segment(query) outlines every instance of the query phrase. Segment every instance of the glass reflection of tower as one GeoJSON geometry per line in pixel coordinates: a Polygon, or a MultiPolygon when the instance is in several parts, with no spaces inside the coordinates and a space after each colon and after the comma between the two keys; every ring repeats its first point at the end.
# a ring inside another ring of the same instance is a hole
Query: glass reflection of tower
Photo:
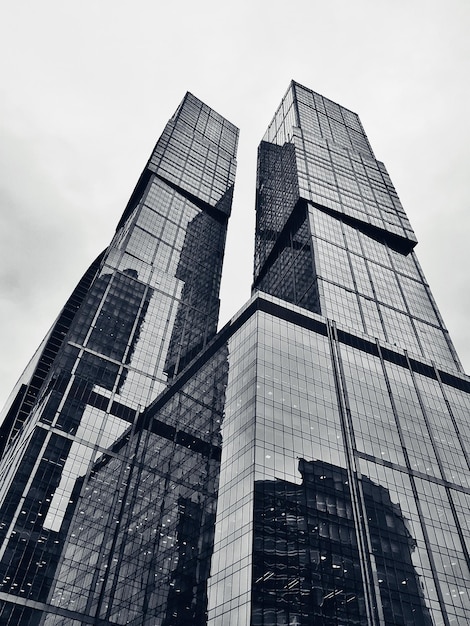
{"type": "MultiPolygon", "coordinates": [[[[253,624],[277,623],[320,624],[327,626],[362,624],[367,623],[364,594],[360,573],[360,558],[354,526],[353,508],[347,472],[343,468],[319,461],[300,461],[299,470],[303,480],[300,485],[284,481],[259,481],[255,484],[253,570],[253,624]]],[[[384,617],[386,623],[394,623],[394,609],[399,605],[404,622],[422,626],[432,625],[419,580],[412,563],[412,555],[415,545],[399,506],[391,501],[388,491],[363,476],[361,483],[363,489],[365,510],[368,516],[370,537],[383,597],[384,617]],[[411,602],[400,603],[404,580],[411,602]]]]}
{"type": "Polygon", "coordinates": [[[164,130],[140,178],[119,223],[113,241],[83,277],[12,394],[1,428],[3,456],[0,468],[0,623],[10,625],[38,623],[48,597],[57,566],[63,558],[62,547],[85,477],[89,477],[102,453],[134,428],[142,411],[168,384],[182,365],[200,350],[216,332],[219,300],[218,295],[227,223],[230,215],[238,131],[233,125],[188,92],[164,130]]]}

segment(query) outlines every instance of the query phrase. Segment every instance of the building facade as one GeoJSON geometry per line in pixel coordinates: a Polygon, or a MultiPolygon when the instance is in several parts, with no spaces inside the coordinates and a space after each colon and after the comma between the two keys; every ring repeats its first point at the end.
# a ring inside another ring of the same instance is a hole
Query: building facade
{"type": "Polygon", "coordinates": [[[2,589],[2,621],[9,626],[61,625],[218,626],[459,626],[470,622],[469,587],[470,490],[469,447],[470,380],[464,373],[413,250],[417,241],[382,162],[376,160],[357,115],[293,81],[259,147],[253,296],[222,330],[215,334],[218,280],[233,180],[236,129],[189,94],[165,130],[119,224],[114,242],[83,278],[26,374],[31,383],[20,386],[5,420],[2,589]],[[168,261],[165,235],[167,228],[179,242],[168,261]]]}
{"type": "Polygon", "coordinates": [[[0,571],[3,606],[0,619],[1,624],[29,623],[29,612],[37,621],[39,614],[35,609],[47,600],[78,495],[77,488],[103,451],[113,446],[138,418],[143,408],[151,402],[217,331],[220,280],[227,224],[231,209],[238,129],[191,94],[187,94],[157,143],[122,216],[110,246],[86,272],[12,394],[2,425],[2,446],[4,450],[0,471],[0,571]]]}

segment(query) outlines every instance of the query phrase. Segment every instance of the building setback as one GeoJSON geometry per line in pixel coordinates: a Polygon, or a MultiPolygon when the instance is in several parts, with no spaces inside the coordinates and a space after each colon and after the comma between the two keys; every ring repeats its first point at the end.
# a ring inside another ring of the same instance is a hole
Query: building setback
{"type": "Polygon", "coordinates": [[[232,192],[237,130],[189,93],[162,135],[122,217],[113,242],[82,279],[13,394],[2,428],[5,449],[1,466],[1,623],[6,625],[279,626],[455,626],[470,622],[468,549],[470,509],[469,434],[470,386],[413,251],[417,241],[383,164],[376,160],[357,115],[292,81],[259,147],[253,296],[216,335],[220,270],[232,192]]]}

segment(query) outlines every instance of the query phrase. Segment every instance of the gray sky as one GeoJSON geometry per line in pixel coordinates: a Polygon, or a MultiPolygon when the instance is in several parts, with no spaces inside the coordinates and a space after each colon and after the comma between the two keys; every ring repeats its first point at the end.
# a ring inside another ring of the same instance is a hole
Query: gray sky
{"type": "Polygon", "coordinates": [[[1,405],[86,267],[107,244],[155,142],[187,89],[241,128],[235,197],[227,244],[222,293],[221,322],[225,323],[249,297],[252,271],[256,150],[266,127],[292,78],[359,113],[377,158],[384,161],[418,237],[418,256],[466,370],[470,370],[470,332],[466,314],[470,310],[469,243],[470,223],[468,169],[470,146],[470,38],[470,2],[466,0],[295,0],[181,1],[119,0],[24,0],[4,6],[0,29],[0,293],[1,405]]]}

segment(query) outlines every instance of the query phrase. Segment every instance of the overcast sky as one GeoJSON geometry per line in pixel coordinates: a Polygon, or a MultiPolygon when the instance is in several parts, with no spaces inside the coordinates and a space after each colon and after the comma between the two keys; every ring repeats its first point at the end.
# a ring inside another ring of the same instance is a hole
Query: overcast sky
{"type": "Polygon", "coordinates": [[[23,0],[4,4],[0,27],[0,297],[1,405],[86,267],[107,244],[158,136],[188,89],[241,128],[235,196],[228,238],[222,290],[221,323],[225,323],[249,297],[252,271],[256,150],[265,129],[292,78],[358,113],[377,157],[385,163],[418,237],[417,253],[465,368],[470,371],[469,289],[470,227],[468,164],[470,148],[470,4],[469,0],[285,0],[191,1],[125,0],[23,0]]]}

